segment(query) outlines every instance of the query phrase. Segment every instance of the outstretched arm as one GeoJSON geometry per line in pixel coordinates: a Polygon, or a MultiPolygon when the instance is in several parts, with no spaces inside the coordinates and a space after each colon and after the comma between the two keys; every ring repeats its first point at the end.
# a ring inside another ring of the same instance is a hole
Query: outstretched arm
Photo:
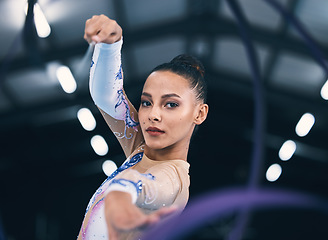
{"type": "Polygon", "coordinates": [[[106,192],[105,203],[105,213],[108,231],[111,236],[110,240],[123,236],[131,231],[136,231],[158,222],[162,217],[167,215],[176,211],[181,211],[184,206],[184,202],[180,201],[176,201],[180,194],[184,195],[183,190],[188,188],[189,184],[188,177],[188,173],[185,168],[176,165],[172,163],[162,163],[150,168],[143,174],[133,169],[128,169],[118,175],[109,186],[106,192]]]}
{"type": "Polygon", "coordinates": [[[116,240],[120,239],[121,234],[127,233],[132,230],[139,229],[141,230],[146,227],[153,224],[158,223],[161,218],[172,213],[176,211],[176,208],[171,206],[171,207],[162,208],[148,215],[144,214],[141,210],[132,203],[131,195],[129,193],[118,191],[115,191],[108,193],[105,199],[105,211],[106,221],[108,230],[109,240],[116,240]]]}

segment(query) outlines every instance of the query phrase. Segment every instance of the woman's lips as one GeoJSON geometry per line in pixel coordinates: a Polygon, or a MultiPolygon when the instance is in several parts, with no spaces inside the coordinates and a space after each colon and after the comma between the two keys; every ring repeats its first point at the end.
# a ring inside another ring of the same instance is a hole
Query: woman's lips
{"type": "Polygon", "coordinates": [[[149,135],[153,136],[157,136],[161,135],[165,133],[164,131],[155,127],[150,127],[146,129],[146,131],[149,135]]]}

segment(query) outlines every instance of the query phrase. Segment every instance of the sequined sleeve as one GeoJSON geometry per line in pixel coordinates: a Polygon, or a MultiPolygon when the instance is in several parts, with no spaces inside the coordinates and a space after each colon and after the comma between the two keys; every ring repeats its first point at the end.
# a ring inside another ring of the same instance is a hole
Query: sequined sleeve
{"type": "Polygon", "coordinates": [[[122,38],[121,40],[113,44],[108,44],[102,43],[96,44],[92,59],[92,62],[90,72],[90,81],[89,83],[90,93],[95,103],[100,110],[105,120],[120,143],[126,156],[129,156],[133,151],[138,146],[143,142],[143,137],[139,125],[137,112],[128,99],[123,88],[123,73],[121,61],[121,49],[123,42],[122,38]]]}

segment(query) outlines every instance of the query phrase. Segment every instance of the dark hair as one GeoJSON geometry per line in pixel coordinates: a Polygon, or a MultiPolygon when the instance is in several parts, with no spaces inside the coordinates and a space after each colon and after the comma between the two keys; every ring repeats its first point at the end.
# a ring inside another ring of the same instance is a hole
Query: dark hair
{"type": "Polygon", "coordinates": [[[201,62],[197,59],[189,55],[185,54],[181,54],[176,57],[169,62],[168,63],[164,63],[154,68],[151,72],[160,71],[170,71],[183,77],[189,81],[191,89],[195,91],[197,100],[201,100],[205,103],[207,99],[207,85],[204,77],[205,71],[204,67],[201,62]]]}

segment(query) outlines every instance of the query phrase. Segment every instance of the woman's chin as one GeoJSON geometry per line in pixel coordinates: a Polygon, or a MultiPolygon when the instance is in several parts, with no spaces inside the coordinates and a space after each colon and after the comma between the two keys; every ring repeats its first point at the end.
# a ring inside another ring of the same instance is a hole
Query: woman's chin
{"type": "Polygon", "coordinates": [[[148,149],[149,150],[153,151],[153,150],[157,151],[165,149],[167,146],[165,144],[164,145],[162,141],[158,141],[148,140],[148,142],[146,138],[145,140],[145,143],[148,149]]]}
{"type": "Polygon", "coordinates": [[[148,150],[156,150],[157,151],[165,149],[163,148],[165,147],[161,144],[152,143],[148,144],[146,142],[146,146],[148,147],[148,150]]]}

